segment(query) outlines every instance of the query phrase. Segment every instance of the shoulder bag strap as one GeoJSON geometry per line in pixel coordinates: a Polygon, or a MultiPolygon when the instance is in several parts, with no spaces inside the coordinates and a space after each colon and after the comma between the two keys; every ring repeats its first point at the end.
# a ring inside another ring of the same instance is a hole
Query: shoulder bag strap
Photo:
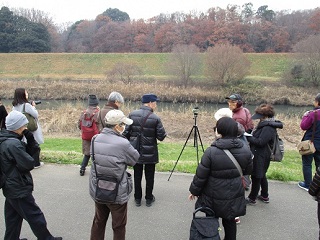
{"type": "MultiPolygon", "coordinates": [[[[91,155],[93,165],[95,170],[96,176],[97,177],[98,177],[98,173],[96,167],[95,159],[94,150],[94,144],[95,138],[98,136],[95,136],[92,138],[91,145],[92,157],[91,155]]],[[[120,181],[121,181],[123,177],[125,172],[126,172],[126,169],[125,169],[120,179],[120,181]]]]}
{"type": "Polygon", "coordinates": [[[243,177],[243,173],[241,168],[238,162],[234,157],[229,150],[225,149],[223,149],[223,150],[232,161],[238,170],[241,176],[242,177],[243,177]]]}
{"type": "Polygon", "coordinates": [[[25,102],[23,105],[22,113],[25,113],[25,102]]]}
{"type": "Polygon", "coordinates": [[[142,125],[141,128],[141,132],[142,132],[147,119],[148,119],[148,117],[153,113],[151,112],[149,113],[148,113],[144,120],[142,125]]]}

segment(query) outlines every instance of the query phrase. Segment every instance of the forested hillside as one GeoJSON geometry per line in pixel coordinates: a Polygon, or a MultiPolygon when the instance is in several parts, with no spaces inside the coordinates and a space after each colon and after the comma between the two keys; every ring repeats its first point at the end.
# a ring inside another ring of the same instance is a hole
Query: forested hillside
{"type": "Polygon", "coordinates": [[[245,52],[265,53],[270,52],[291,52],[295,44],[311,35],[320,34],[320,8],[308,10],[294,11],[283,10],[275,12],[266,5],[255,8],[253,4],[249,3],[242,6],[230,5],[225,9],[219,8],[212,8],[205,12],[196,12],[187,14],[178,12],[166,15],[160,14],[150,19],[131,20],[129,15],[117,9],[107,9],[91,21],[81,19],[65,29],[55,25],[49,16],[37,10],[17,9],[10,10],[6,7],[2,7],[0,11],[0,52],[46,52],[117,53],[132,52],[147,53],[154,52],[158,53],[171,52],[174,46],[178,44],[195,45],[203,52],[220,43],[228,43],[238,46],[245,52]],[[39,48],[39,42],[45,47],[39,48]],[[50,35],[50,40],[45,36],[50,35]],[[20,22],[24,24],[22,29],[20,22]]]}

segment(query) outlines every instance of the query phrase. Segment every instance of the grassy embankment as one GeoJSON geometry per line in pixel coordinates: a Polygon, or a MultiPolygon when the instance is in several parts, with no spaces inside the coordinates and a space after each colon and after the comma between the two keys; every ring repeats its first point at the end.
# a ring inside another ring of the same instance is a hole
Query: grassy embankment
{"type": "MultiPolygon", "coordinates": [[[[179,87],[170,80],[172,76],[167,75],[165,68],[168,54],[0,54],[0,81],[2,86],[0,94],[4,98],[12,98],[14,89],[21,86],[29,90],[30,98],[45,99],[75,99],[84,97],[89,93],[93,92],[100,96],[106,96],[112,90],[119,91],[128,99],[137,100],[144,92],[154,92],[162,98],[168,101],[182,101],[199,102],[203,101],[224,102],[224,97],[232,92],[241,92],[248,102],[258,103],[264,100],[275,103],[288,100],[292,103],[299,104],[309,104],[313,94],[304,94],[303,89],[289,88],[283,85],[278,81],[289,62],[288,54],[248,54],[252,64],[247,81],[226,89],[207,82],[203,75],[193,76],[201,84],[195,84],[187,89],[179,87]],[[120,82],[112,82],[105,81],[105,75],[117,61],[135,62],[143,69],[144,75],[128,87],[120,82]],[[78,81],[82,79],[91,81],[78,81]]],[[[80,135],[75,126],[80,111],[79,107],[67,106],[67,112],[64,107],[60,109],[61,113],[56,111],[44,110],[40,112],[40,119],[47,142],[42,147],[42,159],[49,162],[80,164],[82,158],[81,151],[81,139],[73,137],[80,135]],[[52,135],[64,135],[63,139],[51,138],[52,135]],[[68,112],[67,117],[63,113],[68,112]]],[[[192,125],[189,113],[170,112],[163,113],[161,117],[171,138],[159,145],[161,162],[156,168],[160,171],[171,171],[192,125]]],[[[268,173],[270,178],[288,181],[302,179],[300,157],[296,151],[287,149],[283,163],[273,163],[268,173]]],[[[194,173],[197,162],[194,148],[188,146],[178,163],[176,171],[194,173]]],[[[281,116],[285,123],[285,129],[281,135],[292,144],[302,136],[296,119],[289,119],[285,116],[281,116]]],[[[209,136],[213,134],[207,129],[214,124],[211,113],[202,113],[198,123],[202,135],[209,136]]],[[[123,109],[126,114],[133,109],[123,109]]],[[[210,139],[204,144],[209,145],[210,139]]],[[[188,145],[192,145],[191,140],[188,145]]]]}

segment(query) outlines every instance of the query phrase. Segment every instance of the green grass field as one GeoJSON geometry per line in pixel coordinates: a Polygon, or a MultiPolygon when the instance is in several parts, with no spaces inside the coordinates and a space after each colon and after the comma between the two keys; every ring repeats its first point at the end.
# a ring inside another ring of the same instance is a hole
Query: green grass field
{"type": "MultiPolygon", "coordinates": [[[[160,161],[155,170],[162,172],[170,172],[173,168],[176,162],[175,172],[191,173],[194,174],[197,166],[197,157],[196,150],[191,141],[189,141],[184,149],[178,163],[177,161],[182,149],[184,145],[184,142],[178,143],[169,143],[163,142],[159,143],[159,149],[160,161]]],[[[82,160],[81,139],[77,138],[47,138],[44,144],[41,145],[41,157],[42,161],[46,162],[62,164],[81,164],[82,160]]],[[[284,160],[280,163],[276,162],[272,162],[267,174],[269,179],[284,181],[299,181],[303,179],[301,163],[301,157],[297,151],[291,150],[285,152],[284,160]]],[[[199,151],[199,161],[201,160],[202,150],[200,146],[199,151]]],[[[208,146],[204,146],[205,150],[208,146]]]]}
{"type": "MultiPolygon", "coordinates": [[[[78,79],[104,79],[108,71],[118,62],[123,62],[136,63],[142,70],[145,78],[151,77],[156,79],[160,79],[168,77],[166,70],[166,63],[168,59],[169,53],[125,53],[121,54],[117,53],[36,53],[8,54],[1,53],[0,56],[0,78],[22,78],[26,79],[33,78],[44,78],[59,79],[63,78],[78,79]]],[[[246,53],[251,62],[251,67],[249,77],[258,79],[262,77],[279,78],[290,62],[290,54],[284,54],[264,53],[260,54],[252,53],[246,53]]]]}

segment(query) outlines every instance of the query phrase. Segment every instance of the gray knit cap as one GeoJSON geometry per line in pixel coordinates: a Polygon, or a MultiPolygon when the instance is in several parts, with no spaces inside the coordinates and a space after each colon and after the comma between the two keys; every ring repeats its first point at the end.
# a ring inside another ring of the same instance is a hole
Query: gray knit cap
{"type": "Polygon", "coordinates": [[[88,98],[88,105],[91,106],[97,106],[99,103],[99,101],[96,95],[89,95],[88,98]]]}
{"type": "Polygon", "coordinates": [[[13,131],[18,129],[22,127],[23,126],[28,124],[28,121],[25,115],[18,111],[14,110],[7,115],[7,116],[5,121],[6,129],[10,131],[13,131]]]}

